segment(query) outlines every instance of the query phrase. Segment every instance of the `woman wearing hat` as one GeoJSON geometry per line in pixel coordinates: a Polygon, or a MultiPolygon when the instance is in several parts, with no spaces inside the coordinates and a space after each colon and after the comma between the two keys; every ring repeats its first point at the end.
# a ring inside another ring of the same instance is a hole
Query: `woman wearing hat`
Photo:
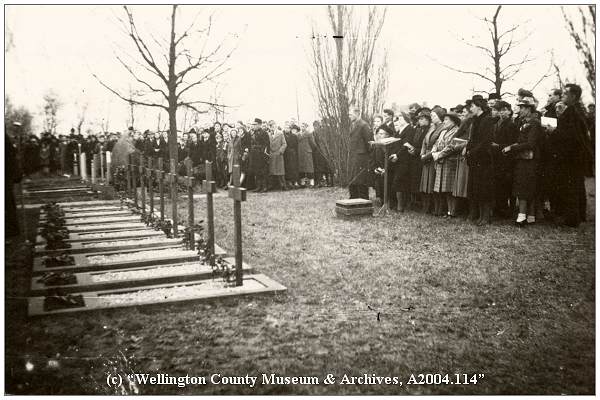
{"type": "Polygon", "coordinates": [[[314,170],[312,150],[316,146],[313,134],[307,128],[307,124],[302,124],[302,129],[298,136],[298,170],[301,177],[301,187],[306,187],[310,181],[310,187],[314,189],[314,170]]]}
{"type": "Polygon", "coordinates": [[[434,110],[430,113],[432,123],[430,128],[423,141],[420,154],[421,156],[422,166],[420,186],[420,191],[423,197],[423,212],[428,213],[431,211],[431,205],[433,201],[434,194],[435,172],[435,167],[432,154],[434,145],[444,128],[441,119],[445,113],[444,109],[434,107],[434,110]]]}
{"type": "Polygon", "coordinates": [[[457,153],[453,145],[453,140],[458,131],[458,128],[461,122],[460,117],[454,113],[446,113],[443,118],[443,124],[444,128],[441,133],[432,150],[432,154],[435,165],[435,179],[434,186],[436,215],[443,215],[443,209],[447,206],[448,211],[447,216],[454,217],[456,210],[456,199],[452,196],[452,192],[454,185],[457,166],[457,153]]]}
{"type": "Polygon", "coordinates": [[[470,219],[479,226],[491,223],[491,207],[494,197],[492,149],[492,144],[494,128],[494,119],[490,116],[490,112],[486,101],[475,97],[471,109],[474,115],[471,130],[471,135],[466,147],[466,156],[469,167],[468,196],[470,203],[470,219]],[[479,214],[479,219],[475,221],[477,214],[479,214]]]}
{"type": "Polygon", "coordinates": [[[409,186],[405,186],[400,183],[404,180],[399,179],[395,179],[396,189],[397,192],[404,192],[405,189],[410,194],[411,198],[409,206],[416,204],[419,199],[422,169],[421,154],[421,150],[425,136],[434,129],[432,123],[430,114],[426,112],[417,115],[417,126],[412,137],[407,139],[407,141],[403,146],[407,148],[407,151],[410,157],[408,164],[408,177],[405,182],[409,186]]]}
{"type": "Polygon", "coordinates": [[[284,135],[287,145],[284,154],[285,178],[289,188],[298,188],[299,175],[298,168],[298,138],[297,136],[301,129],[296,124],[292,124],[284,129],[284,135]]]}
{"type": "MultiPolygon", "coordinates": [[[[381,206],[385,201],[384,196],[385,191],[384,190],[385,158],[385,149],[381,146],[377,146],[371,154],[370,166],[369,170],[373,174],[374,180],[374,186],[376,194],[376,197],[381,206]]],[[[393,136],[393,130],[385,124],[380,124],[375,133],[374,139],[377,141],[383,139],[393,136]]]]}
{"type": "Polygon", "coordinates": [[[461,118],[462,120],[455,138],[463,139],[465,142],[457,143],[454,147],[458,153],[457,160],[457,166],[455,180],[452,192],[452,196],[456,199],[458,204],[462,198],[463,202],[468,196],[468,189],[469,167],[466,160],[466,145],[470,136],[470,132],[473,119],[471,111],[472,100],[468,99],[465,103],[465,106],[462,111],[461,118]]]}
{"type": "Polygon", "coordinates": [[[538,177],[538,170],[541,154],[541,140],[543,133],[540,122],[534,116],[536,106],[533,97],[522,97],[518,103],[520,124],[519,128],[518,141],[510,146],[506,146],[502,151],[503,154],[515,157],[515,162],[513,184],[513,195],[518,199],[519,207],[519,213],[516,222],[517,226],[522,226],[535,223],[535,200],[537,191],[538,177]]]}

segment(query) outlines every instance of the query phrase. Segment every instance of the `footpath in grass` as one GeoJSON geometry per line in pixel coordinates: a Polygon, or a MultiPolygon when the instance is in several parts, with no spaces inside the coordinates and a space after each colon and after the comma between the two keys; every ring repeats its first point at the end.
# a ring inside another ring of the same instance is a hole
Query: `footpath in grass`
{"type": "MultiPolygon", "coordinates": [[[[593,394],[595,385],[595,213],[591,196],[589,221],[576,229],[540,225],[520,230],[507,221],[481,228],[470,225],[460,219],[446,220],[414,212],[350,221],[335,217],[334,201],[347,196],[343,188],[250,194],[242,207],[245,262],[289,288],[284,295],[227,299],[207,303],[118,310],[28,321],[23,298],[27,295],[31,261],[30,251],[17,243],[6,248],[6,392],[16,394],[90,394],[121,393],[106,386],[106,372],[125,371],[176,376],[245,375],[316,376],[322,382],[327,375],[370,375],[399,377],[405,385],[264,385],[259,383],[254,388],[244,385],[157,386],[143,385],[127,390],[150,394],[593,394]],[[476,385],[406,385],[412,373],[485,374],[476,385]]],[[[216,241],[230,252],[233,248],[232,202],[226,196],[215,197],[216,241]]],[[[203,198],[196,202],[195,216],[200,220],[205,214],[203,198]]],[[[28,216],[32,228],[36,223],[34,212],[28,216]]],[[[184,214],[186,203],[181,200],[180,209],[184,214]]],[[[590,192],[594,191],[593,182],[588,182],[590,192]]]]}

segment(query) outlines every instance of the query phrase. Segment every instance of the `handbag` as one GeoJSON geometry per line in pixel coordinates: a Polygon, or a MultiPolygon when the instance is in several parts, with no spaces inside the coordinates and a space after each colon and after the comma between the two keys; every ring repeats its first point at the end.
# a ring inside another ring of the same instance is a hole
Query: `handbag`
{"type": "Polygon", "coordinates": [[[515,156],[516,159],[525,160],[531,160],[534,158],[534,154],[533,150],[524,150],[520,152],[515,156]]]}

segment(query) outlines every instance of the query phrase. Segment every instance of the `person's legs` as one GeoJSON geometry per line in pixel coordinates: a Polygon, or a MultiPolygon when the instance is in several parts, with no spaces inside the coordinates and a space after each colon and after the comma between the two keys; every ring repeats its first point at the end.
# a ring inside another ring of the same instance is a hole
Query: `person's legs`
{"type": "Polygon", "coordinates": [[[451,193],[446,193],[446,198],[448,210],[448,215],[452,217],[456,216],[456,212],[457,200],[451,193]]]}
{"type": "Polygon", "coordinates": [[[518,199],[519,207],[519,211],[516,222],[518,224],[523,224],[526,222],[527,216],[528,205],[528,201],[524,199],[519,197],[518,199]]]}
{"type": "Polygon", "coordinates": [[[475,200],[469,200],[469,215],[468,219],[472,222],[477,222],[479,214],[479,203],[475,200]]]}

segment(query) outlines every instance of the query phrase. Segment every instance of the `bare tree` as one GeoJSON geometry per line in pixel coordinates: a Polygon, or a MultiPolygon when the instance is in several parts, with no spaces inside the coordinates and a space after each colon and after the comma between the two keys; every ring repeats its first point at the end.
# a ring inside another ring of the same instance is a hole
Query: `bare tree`
{"type": "Polygon", "coordinates": [[[484,23],[489,33],[489,41],[482,43],[473,43],[463,38],[458,39],[463,43],[484,53],[489,60],[489,64],[480,70],[475,71],[447,65],[438,61],[437,62],[449,69],[460,73],[475,76],[492,85],[492,91],[500,96],[511,93],[502,93],[503,84],[516,76],[521,71],[523,66],[534,60],[528,56],[530,51],[525,52],[525,55],[518,57],[512,57],[515,49],[530,37],[531,32],[522,32],[520,23],[513,24],[508,28],[501,28],[499,17],[502,6],[498,6],[491,18],[485,17],[481,19],[484,23]]]}
{"type": "Polygon", "coordinates": [[[50,89],[43,97],[44,101],[44,105],[43,107],[45,119],[44,120],[44,130],[53,134],[55,134],[58,120],[57,119],[57,115],[58,111],[61,106],[61,103],[57,95],[50,89]]]}
{"type": "Polygon", "coordinates": [[[574,22],[574,18],[570,17],[566,12],[564,7],[560,7],[566,24],[568,32],[572,39],[578,52],[586,73],[586,78],[591,89],[593,98],[595,98],[595,49],[596,27],[595,5],[578,6],[579,15],[581,19],[581,25],[577,27],[574,22]]]}
{"type": "Polygon", "coordinates": [[[353,177],[348,176],[349,142],[350,123],[349,114],[350,107],[358,107],[367,121],[382,108],[387,86],[387,54],[384,49],[378,55],[377,44],[386,16],[386,8],[378,7],[368,7],[365,21],[355,14],[354,6],[338,5],[329,5],[327,9],[332,35],[323,36],[315,33],[324,31],[313,25],[313,37],[310,56],[312,81],[322,123],[317,136],[322,149],[336,171],[339,182],[343,185],[349,184],[353,177]]]}
{"type": "Polygon", "coordinates": [[[126,19],[120,19],[126,34],[131,40],[137,57],[131,56],[129,61],[125,61],[125,57],[117,55],[117,59],[138,85],[143,88],[144,92],[132,100],[94,75],[101,85],[123,100],[131,104],[158,108],[167,111],[169,118],[169,127],[168,142],[170,159],[177,161],[177,110],[181,107],[187,107],[199,112],[207,112],[198,108],[199,105],[214,107],[227,107],[209,101],[188,99],[185,95],[190,95],[194,89],[221,76],[229,70],[226,65],[236,46],[227,44],[225,39],[213,46],[209,44],[213,27],[213,17],[209,15],[207,23],[202,29],[197,26],[198,13],[189,25],[178,34],[177,29],[178,5],[172,5],[168,39],[159,39],[150,30],[143,38],[132,12],[127,6],[123,6],[126,19]]]}
{"type": "Polygon", "coordinates": [[[84,102],[81,106],[81,107],[78,114],[77,121],[76,129],[78,134],[81,135],[81,131],[82,127],[85,122],[86,118],[86,114],[88,106],[88,102],[84,102]]]}

